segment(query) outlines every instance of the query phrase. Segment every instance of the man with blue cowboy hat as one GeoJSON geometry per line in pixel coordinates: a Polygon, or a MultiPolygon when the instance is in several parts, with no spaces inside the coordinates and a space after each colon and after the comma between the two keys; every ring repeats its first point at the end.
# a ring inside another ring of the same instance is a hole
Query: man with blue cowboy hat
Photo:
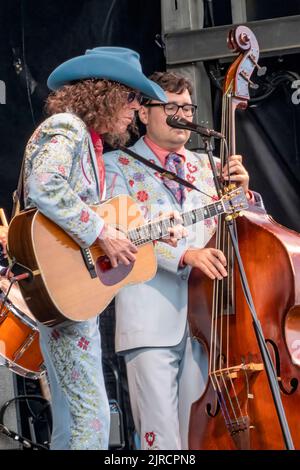
{"type": "MultiPolygon", "coordinates": [[[[143,74],[138,55],[135,51],[126,48],[112,47],[97,47],[58,66],[48,78],[48,87],[54,91],[48,98],[45,108],[50,116],[35,130],[26,147],[24,173],[24,186],[25,208],[36,207],[68,233],[82,248],[88,247],[97,242],[115,268],[119,263],[127,265],[135,260],[136,248],[122,233],[107,225],[89,206],[105,198],[105,178],[102,154],[104,140],[112,144],[125,143],[129,137],[128,128],[135,128],[134,119],[135,112],[139,109],[142,95],[164,102],[166,97],[162,89],[143,74]]],[[[101,347],[98,320],[94,319],[82,322],[66,321],[52,328],[38,323],[42,349],[49,378],[52,402],[53,427],[51,449],[104,449],[108,448],[109,426],[109,408],[101,364],[101,347]]],[[[170,236],[170,244],[176,244],[176,238],[181,236],[182,227],[178,226],[170,236]]]]}

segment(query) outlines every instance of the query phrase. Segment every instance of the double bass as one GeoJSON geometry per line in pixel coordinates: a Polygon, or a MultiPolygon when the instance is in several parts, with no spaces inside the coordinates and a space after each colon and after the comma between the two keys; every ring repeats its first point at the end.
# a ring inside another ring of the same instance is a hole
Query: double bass
{"type": "MultiPolygon", "coordinates": [[[[193,268],[189,280],[188,316],[192,336],[202,343],[208,355],[208,378],[204,393],[191,407],[189,431],[189,449],[223,450],[286,449],[286,443],[271,390],[264,362],[253,325],[253,320],[243,288],[226,221],[223,217],[218,220],[217,231],[210,244],[223,251],[227,259],[228,276],[221,280],[210,281],[198,268],[193,268]]],[[[275,383],[279,388],[279,394],[294,447],[300,450],[300,235],[278,224],[261,208],[252,205],[241,217],[237,217],[233,224],[244,269],[263,336],[275,373],[275,383]]],[[[230,67],[225,77],[222,110],[222,133],[227,137],[229,154],[235,154],[235,112],[237,108],[246,109],[249,98],[250,77],[258,62],[259,50],[257,41],[251,30],[245,26],[238,26],[229,32],[229,46],[240,54],[230,67]]],[[[221,145],[221,167],[225,164],[226,148],[221,145]]]]}

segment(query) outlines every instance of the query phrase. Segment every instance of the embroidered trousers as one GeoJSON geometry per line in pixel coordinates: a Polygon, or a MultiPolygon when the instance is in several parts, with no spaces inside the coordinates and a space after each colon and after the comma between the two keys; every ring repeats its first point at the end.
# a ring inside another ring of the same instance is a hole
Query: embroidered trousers
{"type": "Polygon", "coordinates": [[[67,321],[55,327],[47,327],[38,323],[40,334],[40,343],[47,370],[51,395],[51,406],[53,421],[53,426],[51,442],[51,449],[60,450],[88,450],[107,449],[109,436],[110,416],[109,404],[106,392],[101,361],[101,341],[97,318],[82,322],[67,321]]]}
{"type": "Polygon", "coordinates": [[[207,378],[208,365],[206,353],[201,345],[190,337],[187,330],[182,341],[174,347],[152,347],[140,348],[125,354],[125,358],[131,406],[136,429],[139,435],[141,450],[167,450],[188,449],[188,432],[190,408],[192,403],[197,400],[204,390],[207,378]]]}

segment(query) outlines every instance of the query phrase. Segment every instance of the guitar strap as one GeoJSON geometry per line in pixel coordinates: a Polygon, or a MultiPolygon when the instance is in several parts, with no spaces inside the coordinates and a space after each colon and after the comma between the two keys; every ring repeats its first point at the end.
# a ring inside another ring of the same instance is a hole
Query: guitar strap
{"type": "Polygon", "coordinates": [[[194,185],[186,180],[180,177],[176,174],[159,166],[143,157],[130,149],[119,145],[119,149],[123,152],[126,153],[136,160],[140,161],[140,162],[158,172],[164,177],[168,178],[168,179],[176,181],[184,186],[197,191],[203,194],[212,199],[212,196],[202,191],[194,185]]]}

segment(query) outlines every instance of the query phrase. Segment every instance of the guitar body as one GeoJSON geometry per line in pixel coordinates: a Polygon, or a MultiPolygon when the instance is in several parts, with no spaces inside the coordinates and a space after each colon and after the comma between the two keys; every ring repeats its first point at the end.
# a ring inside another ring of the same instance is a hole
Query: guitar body
{"type": "MultiPolygon", "coordinates": [[[[49,326],[57,324],[68,319],[79,321],[87,320],[101,313],[121,288],[125,285],[148,281],[156,274],[157,264],[152,242],[138,247],[136,261],[128,266],[120,265],[116,268],[112,269],[107,258],[98,245],[94,245],[88,249],[94,269],[94,278],[86,265],[81,248],[67,233],[37,210],[33,209],[21,213],[14,217],[9,226],[8,243],[10,257],[26,267],[33,273],[30,279],[19,281],[19,285],[23,296],[34,317],[40,322],[49,326]]],[[[92,208],[106,223],[118,228],[126,233],[130,229],[143,225],[145,221],[138,206],[133,199],[125,195],[121,195],[92,208]]]]}

